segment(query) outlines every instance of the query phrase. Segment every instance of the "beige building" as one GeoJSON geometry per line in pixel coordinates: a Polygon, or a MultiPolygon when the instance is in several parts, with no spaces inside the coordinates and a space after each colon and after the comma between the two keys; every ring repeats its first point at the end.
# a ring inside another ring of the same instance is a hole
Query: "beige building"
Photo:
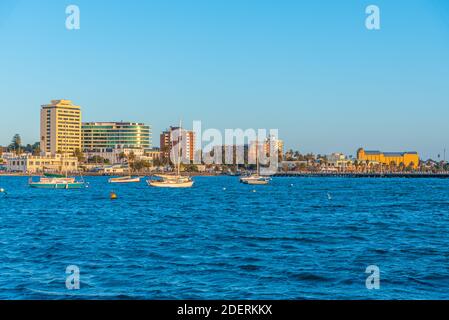
{"type": "Polygon", "coordinates": [[[67,153],[72,153],[76,150],[81,150],[81,110],[79,106],[74,106],[70,100],[52,100],[50,104],[46,105],[42,105],[41,114],[41,133],[40,144],[42,152],[48,152],[54,154],[58,152],[67,153]]]}
{"type": "Polygon", "coordinates": [[[353,161],[347,157],[347,156],[342,153],[333,153],[327,156],[327,161],[330,166],[341,168],[343,169],[351,166],[353,161]]]}
{"type": "Polygon", "coordinates": [[[78,161],[76,157],[70,157],[65,155],[57,154],[52,155],[48,154],[39,156],[35,156],[28,154],[23,154],[25,155],[16,156],[6,159],[6,170],[10,172],[35,173],[48,172],[76,172],[78,169],[78,161]]]}
{"type": "Polygon", "coordinates": [[[277,152],[277,159],[283,159],[283,154],[284,144],[283,140],[280,140],[273,136],[269,136],[263,141],[258,141],[260,142],[252,141],[250,142],[248,152],[248,163],[252,164],[256,163],[256,154],[258,153],[259,157],[259,161],[263,162],[267,161],[272,156],[271,151],[277,152]]]}

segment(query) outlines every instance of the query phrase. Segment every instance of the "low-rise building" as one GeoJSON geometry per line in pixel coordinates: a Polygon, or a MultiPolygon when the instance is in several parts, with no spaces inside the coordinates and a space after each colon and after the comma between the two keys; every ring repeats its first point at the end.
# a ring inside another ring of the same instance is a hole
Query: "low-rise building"
{"type": "Polygon", "coordinates": [[[127,173],[129,172],[129,168],[126,166],[116,164],[116,165],[105,166],[97,168],[96,172],[107,175],[122,174],[127,173]]]}
{"type": "Polygon", "coordinates": [[[350,159],[345,155],[342,153],[333,153],[327,156],[327,164],[333,167],[343,169],[351,166],[353,162],[352,159],[350,159]]]}
{"type": "Polygon", "coordinates": [[[151,149],[145,150],[144,155],[149,161],[153,161],[157,159],[162,159],[163,157],[163,152],[158,148],[155,148],[151,149]]]}
{"type": "Polygon", "coordinates": [[[103,148],[105,149],[100,149],[83,152],[86,160],[97,158],[102,158],[108,160],[108,164],[122,164],[137,160],[139,160],[151,162],[162,157],[162,154],[159,149],[139,149],[125,148],[121,149],[109,148],[103,148]]]}
{"type": "Polygon", "coordinates": [[[295,170],[306,169],[309,164],[308,161],[304,160],[292,160],[290,161],[282,161],[280,165],[281,169],[284,171],[293,171],[295,170]]]}
{"type": "Polygon", "coordinates": [[[48,153],[39,156],[35,156],[30,154],[25,154],[17,156],[16,155],[5,158],[6,162],[5,167],[7,172],[35,173],[50,172],[76,172],[78,169],[78,159],[70,155],[56,154],[52,155],[48,153]]]}

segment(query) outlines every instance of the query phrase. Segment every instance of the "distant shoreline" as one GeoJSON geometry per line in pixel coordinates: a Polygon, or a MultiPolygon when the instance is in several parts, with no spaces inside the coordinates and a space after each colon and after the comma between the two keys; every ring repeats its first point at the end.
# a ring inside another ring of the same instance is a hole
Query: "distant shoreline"
{"type": "MultiPolygon", "coordinates": [[[[449,178],[449,172],[435,173],[412,172],[406,173],[353,173],[333,173],[311,172],[289,172],[285,173],[278,173],[273,175],[273,177],[311,177],[334,178],[435,178],[444,179],[449,178]]],[[[104,177],[127,176],[130,174],[109,174],[87,173],[83,173],[82,176],[87,177],[104,177]]],[[[10,173],[0,173],[0,177],[21,177],[40,176],[40,174],[10,173]]],[[[231,176],[231,175],[216,173],[200,173],[196,172],[187,174],[193,177],[199,176],[204,177],[231,176]]],[[[160,174],[172,174],[165,172],[152,172],[154,173],[140,174],[132,174],[132,176],[148,177],[160,174]]],[[[68,173],[69,176],[80,176],[80,173],[68,173]]]]}

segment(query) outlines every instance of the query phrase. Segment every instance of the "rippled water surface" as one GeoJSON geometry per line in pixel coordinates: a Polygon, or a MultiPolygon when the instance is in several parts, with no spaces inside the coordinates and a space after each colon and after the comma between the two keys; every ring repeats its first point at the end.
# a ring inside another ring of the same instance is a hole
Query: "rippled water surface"
{"type": "Polygon", "coordinates": [[[449,180],[427,179],[275,178],[270,186],[242,186],[235,177],[198,177],[193,189],[175,190],[150,188],[144,184],[110,185],[104,177],[86,178],[90,188],[79,190],[39,190],[27,188],[27,177],[0,177],[0,188],[5,188],[8,194],[0,194],[0,299],[227,299],[449,299],[449,180]],[[81,271],[81,288],[77,291],[68,291],[65,286],[67,265],[77,265],[81,271]],[[381,289],[367,291],[365,268],[375,264],[381,269],[381,289]],[[111,190],[118,192],[119,200],[112,201],[108,197],[111,190]]]}

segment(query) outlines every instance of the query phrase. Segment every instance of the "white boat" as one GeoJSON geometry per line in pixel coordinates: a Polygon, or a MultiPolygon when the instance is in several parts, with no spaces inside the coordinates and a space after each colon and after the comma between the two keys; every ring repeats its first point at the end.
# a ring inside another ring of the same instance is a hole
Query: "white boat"
{"type": "Polygon", "coordinates": [[[181,122],[179,127],[180,133],[178,137],[178,143],[177,141],[178,148],[177,171],[177,175],[156,175],[157,179],[153,179],[147,180],[147,184],[152,187],[167,188],[189,188],[193,186],[194,182],[189,176],[181,176],[180,171],[180,167],[181,161],[180,157],[181,153],[181,142],[179,137],[182,133],[182,126],[181,122]]]}
{"type": "Polygon", "coordinates": [[[140,177],[136,177],[126,176],[124,177],[111,178],[107,181],[110,183],[136,183],[140,182],[141,178],[140,177]]]}
{"type": "Polygon", "coordinates": [[[265,185],[269,184],[270,178],[261,176],[255,174],[255,175],[248,176],[246,177],[242,177],[240,180],[240,182],[244,184],[255,185],[265,185]]]}
{"type": "Polygon", "coordinates": [[[83,188],[85,185],[84,181],[78,181],[74,178],[68,177],[64,177],[57,175],[51,174],[47,174],[43,177],[40,177],[39,181],[34,181],[31,177],[29,181],[29,185],[31,188],[50,189],[76,189],[83,188]]]}
{"type": "MultiPolygon", "coordinates": [[[[64,160],[61,168],[61,172],[65,170],[65,174],[57,173],[44,173],[43,176],[40,176],[38,181],[34,181],[32,176],[29,181],[29,187],[33,188],[44,189],[78,189],[86,187],[85,183],[82,176],[80,180],[78,180],[74,177],[68,177],[67,169],[64,165],[64,160]]],[[[63,159],[66,158],[64,154],[63,159]]]]}
{"type": "Polygon", "coordinates": [[[178,176],[173,176],[169,179],[153,180],[149,180],[147,181],[148,185],[153,187],[170,188],[189,188],[193,186],[194,183],[195,182],[188,177],[178,176]]]}
{"type": "Polygon", "coordinates": [[[261,176],[260,173],[260,166],[258,156],[258,141],[256,141],[256,156],[257,172],[258,173],[243,177],[240,178],[240,182],[244,184],[253,185],[267,185],[271,179],[269,177],[261,176]]]}

